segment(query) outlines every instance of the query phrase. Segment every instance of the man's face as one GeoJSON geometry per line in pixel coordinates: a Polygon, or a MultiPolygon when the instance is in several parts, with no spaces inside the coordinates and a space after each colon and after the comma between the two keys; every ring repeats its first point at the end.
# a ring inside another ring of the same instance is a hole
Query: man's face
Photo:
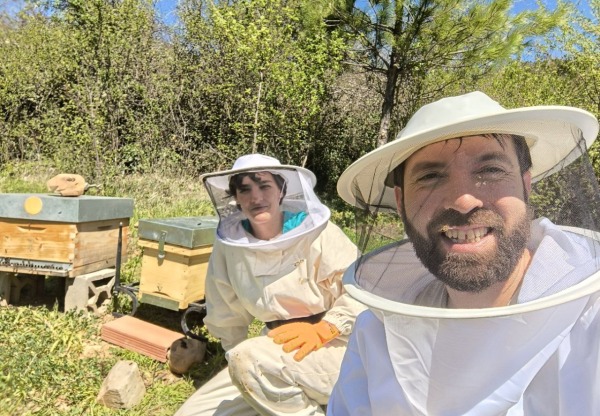
{"type": "Polygon", "coordinates": [[[418,257],[435,276],[450,287],[459,291],[478,292],[490,287],[493,283],[507,279],[521,257],[528,241],[531,213],[526,202],[530,189],[531,177],[529,171],[522,175],[512,139],[503,140],[501,145],[496,139],[478,135],[431,144],[415,152],[405,163],[404,178],[404,189],[396,188],[396,199],[408,235],[413,243],[418,257]]]}
{"type": "Polygon", "coordinates": [[[281,196],[281,191],[270,172],[259,172],[254,175],[255,181],[249,175],[244,177],[239,187],[236,191],[235,199],[242,211],[252,224],[262,224],[267,223],[274,219],[278,219],[280,214],[279,203],[281,196]]]}

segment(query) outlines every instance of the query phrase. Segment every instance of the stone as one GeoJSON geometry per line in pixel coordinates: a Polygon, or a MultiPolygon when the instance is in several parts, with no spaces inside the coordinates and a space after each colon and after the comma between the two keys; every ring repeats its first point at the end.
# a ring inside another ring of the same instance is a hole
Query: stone
{"type": "Polygon", "coordinates": [[[62,196],[66,196],[75,197],[83,195],[88,186],[85,180],[81,175],[73,174],[58,174],[46,182],[49,191],[62,196]]]}
{"type": "Polygon", "coordinates": [[[119,409],[129,409],[140,403],[146,391],[137,363],[127,360],[123,360],[116,363],[104,380],[97,398],[98,402],[110,408],[119,409]]]}
{"type": "Polygon", "coordinates": [[[180,375],[186,373],[193,364],[204,361],[206,349],[206,344],[200,340],[187,338],[182,338],[173,342],[168,352],[168,361],[171,372],[180,375]]]}
{"type": "Polygon", "coordinates": [[[88,313],[90,312],[96,315],[100,315],[103,310],[104,302],[112,297],[112,290],[114,286],[116,270],[112,268],[100,270],[70,278],[65,278],[65,299],[64,308],[65,312],[70,310],[81,311],[88,313]]]}

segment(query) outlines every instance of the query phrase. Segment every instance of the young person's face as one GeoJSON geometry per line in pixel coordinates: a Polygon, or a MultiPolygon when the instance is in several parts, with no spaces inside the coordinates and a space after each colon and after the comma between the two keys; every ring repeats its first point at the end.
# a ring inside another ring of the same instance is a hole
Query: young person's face
{"type": "Polygon", "coordinates": [[[427,268],[442,281],[456,290],[478,292],[498,281],[506,280],[521,257],[528,241],[531,214],[527,201],[530,190],[531,177],[529,172],[521,173],[513,141],[500,139],[502,144],[493,138],[472,136],[434,143],[417,151],[405,162],[403,189],[395,187],[397,205],[404,221],[407,233],[414,245],[416,253],[427,268]]]}
{"type": "Polygon", "coordinates": [[[236,191],[235,198],[242,211],[251,223],[257,225],[264,224],[279,218],[280,212],[279,205],[282,193],[270,172],[259,172],[254,175],[255,181],[249,176],[244,177],[239,187],[236,191]]]}

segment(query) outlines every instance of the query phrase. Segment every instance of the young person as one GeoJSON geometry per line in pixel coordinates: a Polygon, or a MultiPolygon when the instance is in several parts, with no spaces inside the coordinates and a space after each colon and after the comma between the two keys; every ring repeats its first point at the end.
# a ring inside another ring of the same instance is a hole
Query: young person
{"type": "Polygon", "coordinates": [[[301,167],[282,164],[276,159],[258,153],[239,157],[230,170],[208,174],[202,177],[220,218],[206,279],[206,297],[207,315],[204,321],[209,332],[221,340],[229,366],[206,383],[179,409],[176,416],[199,415],[324,415],[324,407],[338,375],[340,365],[356,315],[365,307],[345,294],[341,281],[344,270],[356,258],[357,248],[340,229],[329,221],[331,211],[319,201],[313,190],[317,180],[313,173],[301,167]],[[249,326],[255,318],[266,323],[265,330],[259,336],[247,339],[249,326]]]}

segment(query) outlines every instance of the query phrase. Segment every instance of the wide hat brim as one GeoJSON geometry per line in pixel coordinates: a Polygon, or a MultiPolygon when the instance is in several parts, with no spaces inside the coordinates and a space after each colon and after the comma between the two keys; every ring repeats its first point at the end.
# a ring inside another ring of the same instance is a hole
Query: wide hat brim
{"type": "Polygon", "coordinates": [[[537,106],[497,111],[493,113],[464,118],[455,122],[450,122],[430,129],[424,128],[418,131],[405,135],[401,132],[397,139],[382,146],[361,157],[346,169],[339,178],[337,188],[339,196],[351,205],[360,206],[364,204],[381,207],[396,207],[394,189],[385,183],[388,174],[417,150],[427,145],[452,138],[493,133],[502,133],[524,136],[529,146],[533,163],[531,174],[534,182],[573,161],[570,157],[577,144],[576,138],[583,137],[588,148],[596,138],[598,131],[598,121],[591,113],[577,108],[562,106],[537,106]]]}

